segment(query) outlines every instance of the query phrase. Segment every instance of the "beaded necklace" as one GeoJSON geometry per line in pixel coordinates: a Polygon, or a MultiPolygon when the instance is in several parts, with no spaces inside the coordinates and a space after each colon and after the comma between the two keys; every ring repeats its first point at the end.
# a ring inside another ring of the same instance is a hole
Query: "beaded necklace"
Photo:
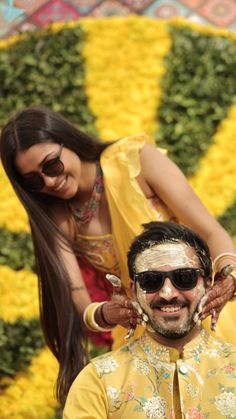
{"type": "Polygon", "coordinates": [[[96,212],[98,208],[102,193],[104,188],[103,187],[103,182],[101,166],[100,166],[99,162],[96,162],[96,176],[94,185],[92,193],[90,198],[84,205],[81,209],[76,209],[75,212],[75,217],[78,223],[81,224],[87,224],[92,219],[96,212]]]}

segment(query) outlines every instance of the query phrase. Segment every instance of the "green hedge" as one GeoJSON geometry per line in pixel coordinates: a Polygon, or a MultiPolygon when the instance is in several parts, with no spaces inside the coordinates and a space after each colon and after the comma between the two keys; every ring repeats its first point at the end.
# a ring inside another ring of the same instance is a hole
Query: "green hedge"
{"type": "Polygon", "coordinates": [[[0,378],[4,376],[14,376],[19,371],[23,370],[30,365],[32,357],[38,353],[45,345],[42,335],[38,319],[33,319],[29,320],[23,319],[19,319],[13,324],[4,321],[0,318],[0,354],[1,352],[0,361],[0,378]]]}
{"type": "Polygon", "coordinates": [[[226,37],[220,36],[212,36],[198,32],[186,27],[180,28],[171,25],[169,28],[172,40],[172,48],[165,61],[166,73],[162,81],[162,87],[163,93],[161,103],[158,112],[159,129],[156,135],[156,140],[159,145],[168,149],[170,155],[186,175],[192,175],[197,169],[199,160],[208,149],[219,123],[226,115],[229,106],[236,102],[236,84],[235,80],[236,68],[236,42],[226,37]]]}
{"type": "Polygon", "coordinates": [[[34,104],[42,104],[62,113],[73,122],[88,132],[95,134],[94,121],[94,117],[88,107],[87,97],[84,90],[84,65],[81,50],[84,40],[84,35],[78,23],[78,25],[72,29],[64,29],[54,33],[51,29],[43,31],[37,31],[27,34],[23,40],[13,45],[7,49],[0,49],[0,128],[9,119],[9,115],[22,108],[34,104]]]}
{"type": "Polygon", "coordinates": [[[0,228],[0,265],[7,265],[16,270],[26,269],[35,271],[33,247],[31,235],[23,232],[15,233],[3,228],[0,228]]]}

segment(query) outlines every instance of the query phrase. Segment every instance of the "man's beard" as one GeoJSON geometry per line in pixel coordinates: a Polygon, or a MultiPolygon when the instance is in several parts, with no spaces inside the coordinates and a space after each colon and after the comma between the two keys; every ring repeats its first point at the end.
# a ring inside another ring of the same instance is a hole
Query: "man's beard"
{"type": "MultiPolygon", "coordinates": [[[[149,318],[149,325],[152,327],[153,331],[167,338],[174,339],[178,339],[185,336],[193,329],[196,324],[193,319],[198,310],[198,304],[196,308],[192,313],[189,313],[189,316],[184,323],[180,325],[174,330],[168,329],[168,323],[175,320],[175,318],[171,319],[168,319],[166,326],[161,324],[153,318],[149,318]]],[[[178,306],[189,308],[189,305],[182,301],[177,299],[174,299],[170,302],[165,301],[163,298],[158,301],[156,301],[151,304],[151,309],[159,308],[166,305],[171,306],[171,305],[175,306],[180,305],[178,306]]]]}
{"type": "Polygon", "coordinates": [[[187,321],[186,321],[184,325],[182,325],[178,326],[175,330],[172,330],[168,329],[168,326],[165,327],[158,323],[154,320],[149,318],[149,323],[153,330],[155,332],[167,338],[174,339],[178,339],[187,335],[193,328],[196,325],[193,319],[196,312],[196,310],[187,321]]]}

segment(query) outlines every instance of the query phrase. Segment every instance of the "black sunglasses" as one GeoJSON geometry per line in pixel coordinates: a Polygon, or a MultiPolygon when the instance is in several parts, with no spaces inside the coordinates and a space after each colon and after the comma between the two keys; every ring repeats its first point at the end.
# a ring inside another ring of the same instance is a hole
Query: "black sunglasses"
{"type": "Polygon", "coordinates": [[[134,280],[139,283],[140,287],[147,293],[152,293],[156,292],[160,290],[164,284],[166,278],[170,279],[174,287],[180,290],[191,290],[197,285],[198,279],[200,275],[204,276],[204,273],[202,269],[190,268],[180,268],[182,269],[177,269],[165,272],[163,271],[147,271],[138,273],[134,275],[134,280]]]}
{"type": "MultiPolygon", "coordinates": [[[[41,172],[46,175],[50,177],[54,177],[58,176],[63,173],[64,169],[64,165],[62,161],[60,160],[63,146],[61,143],[60,148],[58,154],[53,158],[48,160],[42,165],[41,172]]],[[[43,178],[39,173],[35,173],[31,176],[27,177],[23,179],[23,184],[24,188],[32,192],[40,192],[43,188],[45,185],[45,183],[43,178]]]]}

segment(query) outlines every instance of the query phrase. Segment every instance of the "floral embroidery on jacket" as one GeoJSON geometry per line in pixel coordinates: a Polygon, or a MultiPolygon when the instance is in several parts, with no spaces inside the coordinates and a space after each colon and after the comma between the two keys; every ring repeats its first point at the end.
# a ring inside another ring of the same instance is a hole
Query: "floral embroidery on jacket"
{"type": "Polygon", "coordinates": [[[188,409],[185,419],[205,419],[208,417],[202,414],[204,413],[201,412],[199,407],[196,407],[188,409]]]}
{"type": "Polygon", "coordinates": [[[150,419],[165,419],[166,417],[167,402],[161,397],[160,396],[156,396],[146,400],[148,401],[146,401],[142,407],[146,414],[146,417],[150,419]]]}
{"type": "Polygon", "coordinates": [[[140,339],[126,345],[122,348],[116,351],[98,358],[92,361],[98,375],[102,381],[107,397],[108,417],[116,419],[124,418],[135,419],[224,419],[236,419],[236,347],[214,338],[203,329],[197,338],[185,346],[183,353],[179,354],[175,349],[162,346],[145,333],[140,339]],[[176,406],[174,401],[179,396],[179,406],[175,412],[176,406]],[[179,384],[176,388],[176,378],[179,384]]]}
{"type": "Polygon", "coordinates": [[[94,361],[94,364],[96,368],[98,374],[101,376],[104,374],[108,374],[115,371],[118,367],[119,366],[115,359],[112,357],[103,357],[100,359],[98,359],[94,361]]]}
{"type": "Polygon", "coordinates": [[[220,384],[219,386],[220,394],[213,399],[212,401],[215,405],[218,411],[228,419],[234,418],[235,419],[236,417],[236,402],[235,387],[230,388],[230,387],[226,388],[222,385],[220,384]]]}

